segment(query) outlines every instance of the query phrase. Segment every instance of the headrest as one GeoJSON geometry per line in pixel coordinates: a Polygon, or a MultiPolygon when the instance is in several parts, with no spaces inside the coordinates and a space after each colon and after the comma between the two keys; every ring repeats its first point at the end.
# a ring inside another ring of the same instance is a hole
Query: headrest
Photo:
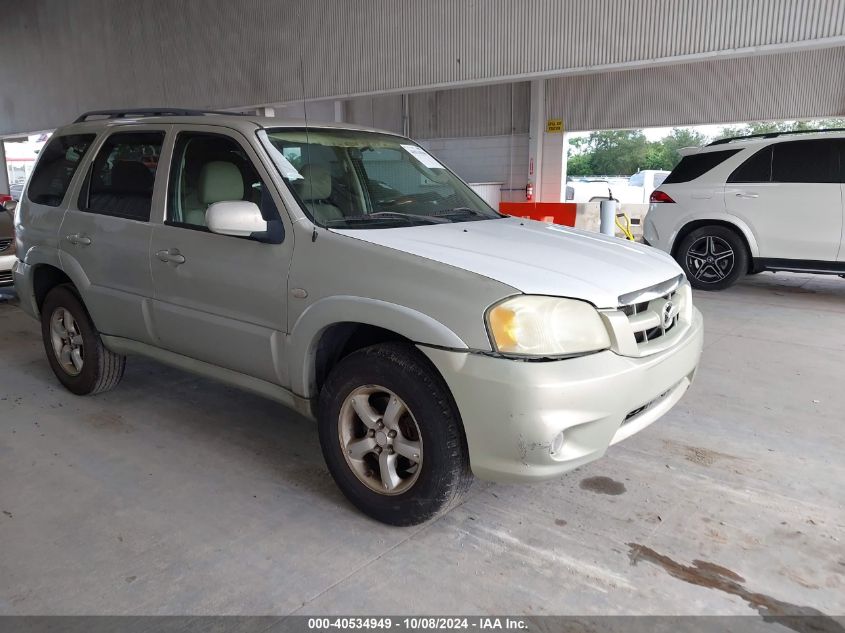
{"type": "Polygon", "coordinates": [[[200,200],[203,204],[208,205],[218,202],[225,201],[242,200],[244,193],[244,182],[240,171],[234,163],[226,161],[212,161],[203,166],[199,174],[198,187],[200,200]]]}
{"type": "Polygon", "coordinates": [[[303,178],[299,180],[293,181],[294,186],[301,199],[305,202],[315,201],[328,199],[331,195],[332,189],[332,184],[330,172],[326,166],[314,164],[310,164],[303,167],[300,172],[303,178]]]}
{"type": "Polygon", "coordinates": [[[113,168],[111,176],[111,184],[109,190],[127,194],[151,194],[154,183],[154,176],[143,163],[136,161],[118,161],[113,168]]]}

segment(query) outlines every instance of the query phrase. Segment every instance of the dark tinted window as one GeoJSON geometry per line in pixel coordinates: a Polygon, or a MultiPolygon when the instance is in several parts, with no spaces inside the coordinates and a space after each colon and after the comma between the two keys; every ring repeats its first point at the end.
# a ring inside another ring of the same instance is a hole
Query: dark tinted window
{"type": "Polygon", "coordinates": [[[730,183],[747,183],[770,182],[772,171],[772,146],[770,145],[758,151],[741,164],[730,176],[727,181],[730,183]]]}
{"type": "Polygon", "coordinates": [[[811,183],[830,183],[839,182],[839,157],[835,139],[819,139],[784,142],[773,145],[772,180],[776,182],[811,183]]]}
{"type": "Polygon", "coordinates": [[[167,221],[174,224],[198,228],[206,228],[205,213],[209,205],[217,202],[243,200],[252,202],[259,206],[263,217],[267,221],[278,221],[281,230],[280,215],[273,200],[252,162],[239,143],[227,136],[203,133],[179,133],[174,150],[168,197],[167,221]]]}
{"type": "MultiPolygon", "coordinates": [[[[708,152],[685,156],[666,178],[663,182],[666,184],[688,182],[701,176],[717,166],[741,150],[738,149],[708,152]]],[[[655,182],[657,185],[657,178],[655,182]]]]}
{"type": "Polygon", "coordinates": [[[161,132],[113,133],[97,153],[80,194],[80,209],[94,213],[144,221],[149,221],[156,170],[165,134],[161,132]]]}
{"type": "Polygon", "coordinates": [[[28,197],[32,202],[55,207],[60,205],[75,172],[86,152],[95,138],[94,134],[55,136],[42,150],[36,168],[32,175],[28,188],[28,197]]]}

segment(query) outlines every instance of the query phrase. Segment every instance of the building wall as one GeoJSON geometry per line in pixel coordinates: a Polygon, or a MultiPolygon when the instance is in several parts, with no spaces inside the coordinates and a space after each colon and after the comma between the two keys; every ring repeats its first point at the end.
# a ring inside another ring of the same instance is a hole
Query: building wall
{"type": "Polygon", "coordinates": [[[287,0],[226,0],[138,2],[134,0],[6,0],[3,4],[0,37],[4,49],[0,61],[0,135],[55,128],[89,109],[150,106],[240,108],[265,104],[490,83],[683,62],[697,59],[768,53],[782,48],[841,45],[845,39],[845,0],[686,0],[680,3],[663,0],[473,0],[287,0]]]}
{"type": "Polygon", "coordinates": [[[496,136],[528,133],[529,111],[529,83],[521,82],[410,94],[409,97],[410,135],[417,139],[477,136],[496,136]]]}
{"type": "Polygon", "coordinates": [[[845,116],[845,46],[772,55],[710,61],[580,76],[564,77],[548,80],[546,91],[546,111],[549,118],[563,118],[566,131],[685,125],[804,118],[837,117],[845,116]]]}
{"type": "MultiPolygon", "coordinates": [[[[528,134],[515,134],[508,136],[497,136],[431,139],[420,142],[423,147],[467,182],[476,183],[493,182],[502,183],[503,189],[520,189],[525,187],[528,179],[527,157],[528,153],[528,134]]],[[[524,200],[524,194],[520,191],[502,191],[502,200],[524,200]]]]}

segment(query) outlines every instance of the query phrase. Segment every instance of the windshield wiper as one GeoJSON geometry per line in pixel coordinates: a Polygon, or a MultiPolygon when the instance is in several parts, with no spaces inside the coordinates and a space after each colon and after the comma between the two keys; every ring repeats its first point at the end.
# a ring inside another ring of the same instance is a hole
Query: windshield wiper
{"type": "Polygon", "coordinates": [[[349,221],[356,222],[361,222],[369,220],[375,220],[388,221],[392,219],[398,219],[407,221],[412,224],[415,221],[420,221],[432,224],[449,222],[448,220],[426,215],[421,215],[387,211],[382,211],[369,214],[333,219],[327,221],[326,225],[335,225],[349,221]]]}
{"type": "Polygon", "coordinates": [[[468,207],[455,207],[455,208],[438,211],[433,214],[436,217],[446,217],[456,215],[464,215],[483,216],[485,215],[476,210],[468,207]]]}

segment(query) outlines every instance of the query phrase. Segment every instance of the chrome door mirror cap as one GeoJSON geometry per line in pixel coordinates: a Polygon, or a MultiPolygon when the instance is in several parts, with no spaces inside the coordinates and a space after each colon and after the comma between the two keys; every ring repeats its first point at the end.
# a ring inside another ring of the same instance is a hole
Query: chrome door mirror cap
{"type": "Polygon", "coordinates": [[[223,201],[211,204],[206,211],[206,223],[209,230],[214,233],[242,237],[249,237],[256,233],[265,233],[268,229],[267,223],[262,217],[259,207],[254,202],[242,201],[223,201]]]}

